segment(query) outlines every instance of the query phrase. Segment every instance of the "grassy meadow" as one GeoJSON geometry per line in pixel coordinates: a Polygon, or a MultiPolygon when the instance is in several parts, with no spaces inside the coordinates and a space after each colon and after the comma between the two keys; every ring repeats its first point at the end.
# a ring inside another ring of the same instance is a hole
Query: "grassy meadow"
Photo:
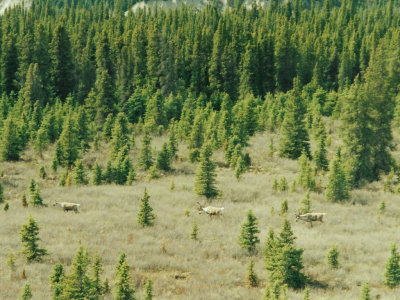
{"type": "MultiPolygon", "coordinates": [[[[312,228],[303,222],[295,222],[295,214],[306,192],[298,186],[295,191],[275,192],[272,188],[273,179],[285,176],[290,187],[298,175],[298,162],[268,155],[270,134],[264,133],[253,137],[248,148],[252,161],[252,168],[237,181],[232,170],[225,167],[223,152],[214,152],[213,159],[217,164],[217,185],[223,195],[210,203],[225,207],[224,216],[212,218],[198,213],[196,202],[208,203],[193,192],[193,187],[196,165],[187,161],[188,153],[184,144],[180,145],[178,161],[174,162],[172,172],[150,181],[136,167],[137,179],[131,186],[101,185],[58,187],[60,169],[56,175],[50,169],[53,148],[48,149],[41,159],[29,151],[25,152],[20,162],[0,164],[3,175],[0,180],[4,187],[4,195],[10,206],[8,212],[0,210],[0,299],[16,299],[26,282],[30,282],[34,300],[51,299],[49,277],[56,262],[62,262],[69,273],[71,263],[80,243],[93,255],[97,252],[101,258],[104,270],[102,278],[108,278],[113,288],[115,266],[120,252],[126,253],[137,298],[141,297],[144,285],[148,277],[154,281],[154,299],[261,299],[267,276],[262,255],[262,250],[270,226],[279,233],[283,218],[279,214],[281,202],[288,198],[289,208],[287,216],[296,237],[296,246],[304,249],[303,260],[305,274],[310,278],[311,299],[359,299],[362,282],[369,282],[373,299],[400,299],[400,289],[391,290],[383,286],[383,276],[392,243],[396,241],[400,247],[400,196],[383,192],[383,182],[375,182],[352,192],[352,198],[347,204],[328,203],[323,193],[311,193],[313,212],[327,212],[325,223],[315,223],[312,228]],[[241,224],[250,208],[259,220],[260,241],[257,254],[253,257],[260,284],[258,288],[247,288],[246,273],[250,257],[237,245],[241,224]],[[41,263],[26,264],[21,254],[20,229],[30,214],[34,217],[40,228],[40,245],[48,250],[49,254],[41,263]],[[31,178],[36,179],[47,208],[23,208],[20,199],[31,178]],[[157,217],[153,227],[141,228],[136,221],[139,205],[146,186],[150,196],[150,203],[157,217]],[[324,262],[327,251],[335,243],[339,249],[339,269],[332,269],[324,262]],[[80,213],[64,213],[61,208],[51,206],[54,200],[81,203],[80,213]],[[17,270],[13,275],[6,263],[10,251],[15,254],[17,270]],[[199,226],[199,241],[193,241],[190,236],[194,220],[199,226]],[[44,163],[49,178],[43,180],[38,177],[38,169],[44,163]],[[385,199],[386,211],[378,221],[378,204],[385,199]],[[20,274],[24,267],[27,279],[21,279],[20,274]],[[176,188],[169,189],[173,181],[176,188]]],[[[83,157],[84,166],[93,165],[96,160],[105,165],[108,149],[106,144],[99,151],[90,150],[83,157]]],[[[303,291],[288,290],[288,299],[303,299],[303,291]]],[[[153,137],[153,147],[159,150],[166,137],[153,137]]],[[[140,143],[140,135],[130,157],[136,162],[140,143]]],[[[333,133],[330,156],[336,146],[333,133]]],[[[317,184],[324,185],[327,179],[317,178],[317,184]]],[[[104,298],[113,299],[113,292],[104,298]]],[[[277,147],[279,136],[274,136],[277,147]]]]}

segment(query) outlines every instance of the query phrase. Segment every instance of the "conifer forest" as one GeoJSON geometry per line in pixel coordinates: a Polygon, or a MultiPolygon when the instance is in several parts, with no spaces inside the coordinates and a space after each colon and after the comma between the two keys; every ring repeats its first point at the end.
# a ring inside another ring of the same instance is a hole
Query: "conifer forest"
{"type": "Polygon", "coordinates": [[[136,300],[166,299],[315,300],[400,299],[400,0],[175,0],[171,1],[103,0],[0,0],[0,299],[45,300],[95,299],[136,300]]]}

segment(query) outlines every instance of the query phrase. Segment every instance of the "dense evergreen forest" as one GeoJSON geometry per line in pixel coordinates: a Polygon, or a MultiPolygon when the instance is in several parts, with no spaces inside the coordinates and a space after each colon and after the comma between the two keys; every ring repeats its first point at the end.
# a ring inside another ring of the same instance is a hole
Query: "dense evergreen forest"
{"type": "Polygon", "coordinates": [[[71,166],[79,156],[79,152],[103,125],[110,131],[116,115],[123,112],[119,123],[144,124],[145,131],[156,132],[172,126],[180,139],[187,140],[195,160],[199,155],[199,149],[206,139],[215,148],[223,147],[232,152],[237,145],[245,146],[247,139],[257,131],[281,129],[283,137],[280,147],[281,156],[297,159],[304,150],[310,159],[308,130],[324,131],[321,116],[332,116],[343,121],[344,158],[350,183],[355,186],[363,180],[376,180],[381,171],[388,172],[394,163],[389,153],[392,137],[390,128],[394,113],[400,78],[399,64],[400,20],[398,0],[362,2],[344,0],[340,3],[328,0],[308,3],[298,0],[284,3],[273,1],[264,8],[254,5],[250,8],[236,3],[222,11],[211,4],[200,10],[184,6],[173,10],[147,9],[123,14],[130,4],[123,1],[112,2],[102,1],[33,1],[29,10],[19,6],[7,10],[1,18],[0,115],[3,140],[1,153],[4,160],[18,160],[20,153],[31,140],[40,154],[47,144],[59,141],[57,164],[71,166]],[[75,141],[69,140],[68,130],[76,131],[75,141]]]}

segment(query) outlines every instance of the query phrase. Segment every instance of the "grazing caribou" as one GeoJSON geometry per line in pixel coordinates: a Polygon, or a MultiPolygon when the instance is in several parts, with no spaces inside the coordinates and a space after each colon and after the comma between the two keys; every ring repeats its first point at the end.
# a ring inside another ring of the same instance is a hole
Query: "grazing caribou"
{"type": "Polygon", "coordinates": [[[319,221],[322,223],[323,223],[323,217],[327,214],[325,213],[309,213],[303,214],[297,213],[296,215],[295,213],[296,219],[296,223],[299,219],[300,220],[307,222],[310,222],[310,226],[312,227],[312,222],[319,221]]]}
{"type": "Polygon", "coordinates": [[[207,213],[210,217],[215,215],[218,216],[223,214],[224,208],[225,207],[218,208],[220,207],[216,207],[210,206],[204,207],[198,202],[196,203],[199,205],[198,209],[200,215],[203,212],[207,213]]]}
{"type": "Polygon", "coordinates": [[[60,205],[63,209],[64,212],[73,211],[76,213],[80,212],[78,210],[80,206],[80,204],[65,202],[55,202],[53,205],[53,206],[60,205]]]}

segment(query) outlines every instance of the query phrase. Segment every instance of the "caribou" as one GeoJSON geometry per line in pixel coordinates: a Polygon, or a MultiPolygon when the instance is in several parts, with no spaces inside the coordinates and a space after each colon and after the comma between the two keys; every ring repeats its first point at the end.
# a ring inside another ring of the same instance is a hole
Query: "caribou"
{"type": "Polygon", "coordinates": [[[216,215],[214,216],[219,216],[223,214],[224,208],[225,207],[217,207],[209,206],[205,207],[203,206],[198,202],[197,201],[199,213],[200,215],[203,211],[204,212],[210,216],[210,217],[216,215]]]}
{"type": "Polygon", "coordinates": [[[306,222],[310,222],[310,226],[312,227],[312,222],[319,221],[322,223],[323,223],[323,217],[327,214],[325,213],[309,213],[303,214],[297,213],[296,215],[295,213],[296,221],[301,220],[306,222]]]}
{"type": "Polygon", "coordinates": [[[78,210],[80,206],[80,204],[65,202],[56,202],[52,205],[55,206],[60,205],[63,209],[64,212],[73,211],[76,213],[80,212],[78,210]]]}

